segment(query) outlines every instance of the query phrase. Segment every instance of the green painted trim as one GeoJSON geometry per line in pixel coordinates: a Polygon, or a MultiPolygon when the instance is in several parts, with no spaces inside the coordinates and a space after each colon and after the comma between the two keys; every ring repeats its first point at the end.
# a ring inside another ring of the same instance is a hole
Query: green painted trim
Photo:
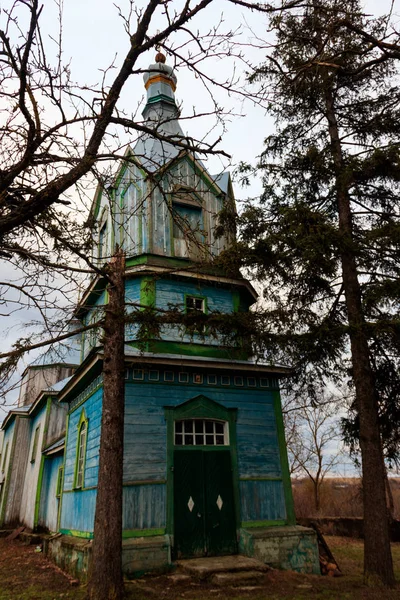
{"type": "Polygon", "coordinates": [[[266,476],[264,477],[240,477],[239,480],[242,481],[282,481],[282,477],[272,477],[266,476]]]}
{"type": "Polygon", "coordinates": [[[146,276],[141,279],[140,284],[140,303],[141,307],[149,307],[154,308],[156,304],[156,279],[152,276],[146,276]]]}
{"type": "MultiPolygon", "coordinates": [[[[165,528],[156,528],[158,529],[131,530],[127,530],[123,531],[122,536],[123,539],[137,538],[142,537],[149,537],[156,536],[165,535],[166,531],[165,528]]],[[[82,538],[87,539],[93,539],[93,532],[89,532],[76,530],[66,529],[60,529],[59,531],[64,535],[82,538]]]]}
{"type": "Polygon", "coordinates": [[[167,529],[163,528],[157,528],[153,529],[145,529],[141,530],[137,529],[129,530],[124,530],[122,534],[122,538],[125,539],[133,538],[146,537],[165,535],[167,529]]]}
{"type": "Polygon", "coordinates": [[[68,412],[66,420],[65,444],[65,448],[64,452],[62,465],[63,469],[63,474],[61,488],[61,493],[59,501],[58,511],[57,518],[57,531],[59,531],[60,527],[61,516],[62,510],[62,504],[64,491],[65,473],[65,468],[67,449],[69,430],[69,424],[70,416],[68,412]]]}
{"type": "Polygon", "coordinates": [[[188,265],[191,267],[195,265],[189,259],[181,257],[182,258],[175,258],[167,257],[150,253],[146,253],[139,256],[132,257],[126,260],[126,267],[141,265],[149,263],[151,264],[151,260],[152,258],[161,265],[166,267],[173,268],[182,268],[187,269],[188,265]]]}
{"type": "Polygon", "coordinates": [[[239,312],[240,308],[240,294],[238,290],[233,290],[232,292],[233,312],[239,312]]]}
{"type": "Polygon", "coordinates": [[[273,404],[276,423],[280,459],[282,475],[282,480],[284,491],[285,503],[286,507],[287,523],[290,525],[295,525],[296,521],[290,475],[286,444],[283,418],[281,405],[280,392],[278,391],[273,391],[273,404]]]}
{"type": "MultiPolygon", "coordinates": [[[[202,295],[198,295],[190,293],[184,293],[184,311],[186,315],[187,313],[187,299],[188,297],[193,298],[204,300],[204,314],[208,314],[208,307],[207,296],[202,295]]],[[[203,311],[198,311],[201,312],[203,311]]]]}
{"type": "Polygon", "coordinates": [[[0,516],[0,526],[3,524],[5,516],[7,502],[11,479],[12,465],[15,453],[16,446],[16,442],[19,426],[19,418],[16,417],[13,431],[12,438],[11,448],[8,462],[5,483],[3,484],[2,497],[1,499],[3,503],[1,507],[0,516]]]}
{"type": "Polygon", "coordinates": [[[84,488],[85,471],[86,461],[86,454],[88,435],[88,429],[89,421],[86,415],[84,407],[81,412],[80,418],[77,425],[77,431],[78,429],[77,438],[76,451],[74,473],[73,486],[75,490],[83,490],[84,488]],[[86,427],[86,433],[84,446],[83,451],[82,479],[82,484],[78,486],[77,484],[78,470],[79,448],[80,446],[80,437],[81,429],[84,424],[86,427]]]}
{"type": "Polygon", "coordinates": [[[93,532],[87,532],[75,530],[65,529],[61,529],[58,531],[64,535],[82,538],[89,539],[93,539],[93,532]]]}
{"type": "Polygon", "coordinates": [[[160,101],[164,101],[172,105],[176,105],[175,99],[172,98],[164,94],[159,94],[157,95],[152,97],[148,99],[146,105],[144,109],[145,110],[147,106],[151,105],[160,101]]]}
{"type": "MultiPolygon", "coordinates": [[[[231,455],[233,485],[235,508],[235,516],[237,529],[240,523],[240,494],[238,480],[238,468],[237,447],[236,430],[237,408],[227,408],[203,395],[199,395],[175,407],[164,406],[165,417],[167,424],[167,523],[166,532],[172,536],[174,533],[174,452],[177,450],[199,450],[199,447],[175,447],[174,442],[174,421],[189,418],[209,418],[222,420],[228,422],[229,432],[229,446],[215,446],[209,447],[209,450],[214,450],[229,451],[231,455]]],[[[202,447],[203,451],[208,447],[202,447]]]]}
{"type": "MultiPolygon", "coordinates": [[[[192,343],[178,342],[173,342],[162,340],[154,340],[149,343],[150,352],[157,353],[179,354],[191,356],[219,358],[231,360],[246,360],[248,357],[248,353],[240,349],[233,348],[225,349],[219,346],[215,346],[192,343]]],[[[139,345],[135,342],[130,342],[129,345],[136,347],[139,345]]]]}
{"type": "Polygon", "coordinates": [[[166,532],[172,536],[174,533],[174,407],[169,407],[164,409],[167,428],[167,463],[166,467],[167,477],[166,494],[167,510],[167,517],[166,532]]]}
{"type": "Polygon", "coordinates": [[[89,487],[75,488],[74,488],[66,490],[63,491],[64,494],[73,493],[79,493],[92,490],[97,489],[97,486],[87,486],[89,487]]]}
{"type": "Polygon", "coordinates": [[[37,484],[35,501],[33,530],[34,529],[35,531],[38,525],[40,506],[41,495],[42,489],[43,479],[45,460],[46,457],[43,455],[41,455],[41,459],[37,484]]]}
{"type": "Polygon", "coordinates": [[[46,448],[47,444],[47,436],[49,425],[51,411],[52,399],[50,395],[47,399],[46,406],[46,414],[45,418],[44,429],[42,439],[41,451],[42,451],[46,448]]]}
{"type": "Polygon", "coordinates": [[[198,451],[199,449],[204,452],[208,452],[213,451],[221,452],[226,451],[230,449],[230,443],[229,445],[211,446],[185,446],[185,445],[177,447],[176,446],[174,450],[177,452],[186,451],[184,452],[198,451]]]}
{"type": "Polygon", "coordinates": [[[252,521],[242,522],[241,527],[244,528],[259,528],[266,527],[285,526],[289,524],[286,520],[266,520],[262,521],[252,521]]]}
{"type": "Polygon", "coordinates": [[[62,464],[58,469],[57,473],[56,488],[56,494],[55,494],[57,499],[60,499],[62,492],[64,473],[64,467],[62,464]]]}

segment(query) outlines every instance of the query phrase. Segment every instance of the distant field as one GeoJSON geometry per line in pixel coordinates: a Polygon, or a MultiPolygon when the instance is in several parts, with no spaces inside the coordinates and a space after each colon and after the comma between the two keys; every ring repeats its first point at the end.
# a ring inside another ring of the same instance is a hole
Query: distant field
{"type": "MultiPolygon", "coordinates": [[[[362,498],[362,486],[360,478],[329,478],[324,479],[321,490],[321,508],[318,513],[314,510],[313,491],[312,483],[309,478],[292,478],[292,486],[295,506],[295,510],[297,517],[363,517],[362,498]]],[[[400,520],[400,478],[389,478],[393,501],[393,517],[400,520]]]]}

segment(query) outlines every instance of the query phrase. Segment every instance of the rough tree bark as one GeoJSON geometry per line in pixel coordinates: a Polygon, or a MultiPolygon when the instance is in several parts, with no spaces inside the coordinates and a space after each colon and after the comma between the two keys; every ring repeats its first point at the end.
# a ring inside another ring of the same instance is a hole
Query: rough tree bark
{"type": "Polygon", "coordinates": [[[355,254],[351,207],[349,193],[349,183],[344,162],[335,111],[334,99],[331,86],[327,84],[325,102],[333,159],[335,164],[336,176],[337,203],[339,216],[339,231],[342,239],[341,262],[343,285],[348,316],[353,375],[356,394],[356,401],[360,424],[360,445],[362,460],[363,494],[364,506],[364,575],[366,583],[373,582],[377,578],[387,586],[393,586],[395,582],[390,545],[388,514],[386,504],[385,471],[378,417],[378,407],[373,372],[371,367],[368,341],[362,307],[362,300],[355,254]]]}
{"type": "Polygon", "coordinates": [[[124,271],[125,261],[123,251],[118,249],[107,267],[108,273],[108,303],[105,310],[104,338],[103,396],[98,482],[92,558],[89,576],[88,595],[89,600],[120,600],[123,596],[123,581],[121,564],[122,552],[122,498],[123,466],[124,406],[124,332],[125,326],[124,311],[125,307],[124,296],[124,271]]]}

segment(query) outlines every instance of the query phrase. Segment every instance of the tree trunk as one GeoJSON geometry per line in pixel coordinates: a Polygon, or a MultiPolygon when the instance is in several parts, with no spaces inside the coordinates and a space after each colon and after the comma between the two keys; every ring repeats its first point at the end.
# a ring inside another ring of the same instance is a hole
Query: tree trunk
{"type": "Polygon", "coordinates": [[[108,303],[105,310],[104,337],[103,397],[97,495],[93,547],[88,589],[88,599],[93,600],[120,600],[123,596],[122,557],[122,501],[123,459],[124,409],[124,307],[124,255],[121,250],[117,250],[108,267],[108,303]]]}
{"type": "Polygon", "coordinates": [[[315,481],[314,484],[314,498],[315,508],[317,515],[319,514],[320,510],[320,489],[318,481],[315,481]]]}
{"type": "Polygon", "coordinates": [[[336,171],[337,204],[339,215],[339,230],[342,242],[341,251],[341,263],[344,291],[348,316],[354,384],[356,393],[356,403],[360,425],[360,444],[362,461],[364,518],[364,578],[367,583],[373,583],[377,580],[390,587],[395,584],[389,534],[389,528],[385,489],[385,472],[378,417],[378,404],[373,373],[370,362],[368,341],[362,307],[361,289],[359,284],[352,228],[352,218],[347,175],[343,159],[331,85],[327,82],[326,97],[326,116],[328,120],[332,154],[336,171]]]}

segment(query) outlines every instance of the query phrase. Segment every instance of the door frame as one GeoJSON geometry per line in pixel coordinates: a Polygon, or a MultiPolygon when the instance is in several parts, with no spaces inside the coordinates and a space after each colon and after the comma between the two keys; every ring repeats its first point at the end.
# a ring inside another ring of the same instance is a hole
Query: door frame
{"type": "MultiPolygon", "coordinates": [[[[174,441],[174,423],[176,420],[191,419],[211,419],[225,421],[228,423],[229,433],[229,446],[219,447],[225,450],[229,448],[231,458],[235,521],[236,531],[238,531],[241,523],[240,510],[240,499],[236,432],[237,408],[227,408],[203,395],[199,395],[176,406],[164,406],[167,429],[167,520],[166,533],[170,535],[172,548],[174,544],[174,452],[175,448],[174,441]]],[[[208,447],[215,450],[218,446],[208,447]]]]}

